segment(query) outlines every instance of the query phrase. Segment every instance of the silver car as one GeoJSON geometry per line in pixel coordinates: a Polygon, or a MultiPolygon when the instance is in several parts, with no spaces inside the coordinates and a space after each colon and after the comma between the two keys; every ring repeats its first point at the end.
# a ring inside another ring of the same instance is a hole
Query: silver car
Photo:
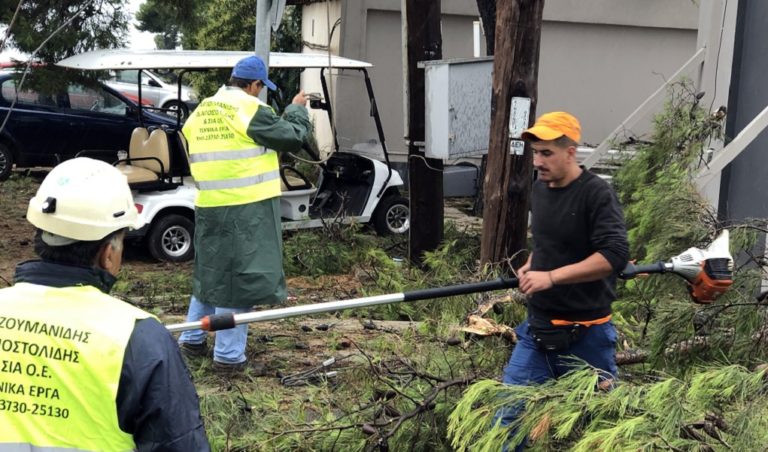
{"type": "MultiPolygon", "coordinates": [[[[141,91],[143,104],[148,101],[155,107],[161,108],[166,115],[174,116],[179,113],[182,121],[186,119],[189,113],[197,104],[197,98],[192,88],[186,85],[182,85],[180,100],[178,94],[178,86],[175,81],[168,79],[176,76],[171,72],[164,77],[154,72],[147,70],[142,70],[141,91]]],[[[117,70],[110,72],[110,79],[106,80],[105,84],[122,93],[138,96],[138,70],[117,70]]]]}

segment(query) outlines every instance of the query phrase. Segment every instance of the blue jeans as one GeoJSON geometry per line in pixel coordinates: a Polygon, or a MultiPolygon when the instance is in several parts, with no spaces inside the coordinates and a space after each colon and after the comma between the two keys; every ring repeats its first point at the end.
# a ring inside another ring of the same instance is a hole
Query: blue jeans
{"type": "MultiPolygon", "coordinates": [[[[213,357],[214,361],[230,364],[239,363],[246,361],[245,351],[247,342],[248,324],[241,324],[231,329],[222,330],[215,332],[215,344],[213,357]]],[[[203,303],[192,296],[190,302],[187,318],[187,322],[195,322],[208,315],[221,314],[236,314],[250,312],[251,308],[232,308],[216,307],[203,303]]],[[[184,331],[179,338],[179,343],[201,344],[205,342],[208,334],[205,330],[194,330],[184,331]]]]}
{"type": "MultiPolygon", "coordinates": [[[[521,385],[540,384],[548,380],[558,378],[566,373],[578,364],[573,361],[574,356],[586,362],[596,368],[606,372],[606,378],[616,378],[618,371],[615,361],[615,348],[617,339],[616,330],[612,322],[588,327],[580,339],[566,350],[558,352],[544,352],[537,347],[530,334],[528,321],[527,319],[516,328],[517,343],[506,366],[503,371],[502,382],[511,385],[521,385]]],[[[500,426],[507,426],[517,418],[522,410],[522,404],[509,406],[499,410],[496,414],[494,422],[500,420],[500,426]]],[[[515,447],[516,452],[524,449],[524,443],[515,447]]],[[[510,437],[515,433],[511,432],[510,437]]]]}

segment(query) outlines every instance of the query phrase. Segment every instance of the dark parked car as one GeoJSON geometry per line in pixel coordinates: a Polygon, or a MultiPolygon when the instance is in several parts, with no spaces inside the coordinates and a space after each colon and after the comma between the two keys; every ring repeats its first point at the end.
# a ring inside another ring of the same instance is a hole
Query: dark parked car
{"type": "MultiPolygon", "coordinates": [[[[140,125],[138,105],[116,91],[99,83],[86,86],[73,82],[68,84],[65,91],[54,94],[45,94],[23,86],[21,90],[17,89],[17,75],[12,72],[0,72],[0,126],[6,121],[0,132],[0,181],[8,178],[14,165],[18,168],[38,166],[54,166],[59,162],[73,157],[80,152],[87,151],[86,155],[110,161],[117,161],[117,150],[127,150],[132,131],[140,125]],[[15,98],[16,104],[10,109],[15,98]]],[[[141,109],[144,126],[176,126],[175,119],[166,116],[141,109]]]]}

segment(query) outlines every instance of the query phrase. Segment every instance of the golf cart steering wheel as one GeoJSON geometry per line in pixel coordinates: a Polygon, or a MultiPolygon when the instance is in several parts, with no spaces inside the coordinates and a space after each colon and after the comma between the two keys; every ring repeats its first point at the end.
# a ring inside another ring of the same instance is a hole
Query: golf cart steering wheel
{"type": "Polygon", "coordinates": [[[300,190],[305,189],[312,188],[312,185],[306,177],[296,169],[294,167],[285,165],[280,167],[280,176],[283,182],[288,190],[300,190]],[[288,175],[295,181],[296,178],[300,179],[303,183],[296,185],[290,184],[288,175]],[[290,173],[292,174],[285,174],[290,173]]]}

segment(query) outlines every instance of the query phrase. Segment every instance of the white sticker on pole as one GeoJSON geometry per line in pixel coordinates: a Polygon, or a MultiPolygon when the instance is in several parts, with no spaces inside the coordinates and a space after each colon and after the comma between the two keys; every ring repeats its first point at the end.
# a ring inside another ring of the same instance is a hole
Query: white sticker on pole
{"type": "Polygon", "coordinates": [[[511,101],[510,110],[509,135],[511,140],[510,143],[510,153],[516,155],[523,155],[524,143],[520,138],[523,131],[528,128],[531,99],[526,97],[512,97],[511,101]]]}

